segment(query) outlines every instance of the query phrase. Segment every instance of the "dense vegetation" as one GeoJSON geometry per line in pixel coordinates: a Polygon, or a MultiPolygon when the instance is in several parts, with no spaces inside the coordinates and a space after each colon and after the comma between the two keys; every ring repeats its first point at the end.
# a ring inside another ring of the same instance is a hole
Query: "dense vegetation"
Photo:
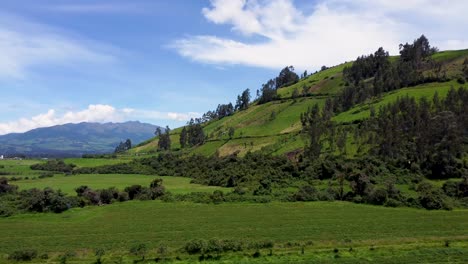
{"type": "Polygon", "coordinates": [[[75,189],[77,196],[69,196],[60,191],[48,187],[41,190],[36,188],[18,191],[18,186],[9,184],[7,177],[2,177],[0,180],[0,216],[10,216],[17,213],[26,212],[49,212],[60,213],[74,207],[82,207],[90,205],[97,205],[110,204],[117,201],[122,202],[135,199],[142,200],[154,200],[162,197],[165,193],[165,188],[162,184],[162,179],[156,179],[152,181],[149,187],[145,187],[140,185],[133,185],[125,188],[123,192],[114,187],[103,189],[94,190],[86,186],[80,186],[75,189]]]}

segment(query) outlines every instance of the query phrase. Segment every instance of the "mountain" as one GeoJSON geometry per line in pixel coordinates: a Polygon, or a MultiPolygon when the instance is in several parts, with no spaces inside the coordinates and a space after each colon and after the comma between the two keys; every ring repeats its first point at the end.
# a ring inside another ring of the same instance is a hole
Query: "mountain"
{"type": "Polygon", "coordinates": [[[130,139],[134,145],[138,144],[154,136],[157,126],[136,121],[121,123],[89,123],[85,122],[77,124],[68,124],[36,129],[23,133],[14,133],[0,136],[0,154],[9,156],[18,155],[49,157],[57,157],[80,156],[84,154],[111,153],[120,142],[130,139]]]}
{"type": "MultiPolygon", "coordinates": [[[[183,148],[186,153],[202,154],[208,156],[216,154],[222,156],[226,156],[236,153],[241,156],[249,152],[261,151],[266,154],[280,155],[296,153],[304,148],[306,140],[301,133],[301,114],[316,104],[321,108],[325,105],[326,101],[339,97],[347,98],[345,91],[350,91],[348,82],[344,77],[344,69],[352,66],[355,62],[349,62],[329,68],[325,68],[320,71],[302,78],[295,84],[278,88],[276,99],[261,105],[258,100],[253,102],[247,110],[235,111],[232,115],[220,118],[215,118],[202,124],[206,139],[205,144],[183,148]],[[235,130],[233,136],[229,136],[231,129],[235,130]]],[[[376,110],[405,96],[413,97],[418,100],[425,96],[429,101],[436,92],[441,99],[445,98],[451,88],[468,87],[466,81],[468,69],[468,50],[439,51],[430,56],[431,65],[419,72],[424,76],[423,81],[411,83],[391,90],[385,91],[361,101],[357,100],[347,109],[339,109],[333,112],[332,120],[337,124],[337,130],[347,130],[346,150],[348,156],[354,156],[358,151],[359,143],[353,139],[355,127],[370,116],[371,108],[376,110]]],[[[154,138],[145,143],[132,149],[132,153],[146,153],[157,148],[158,138],[154,138]]],[[[181,149],[179,139],[182,128],[171,130],[172,150],[181,149]]],[[[374,88],[374,77],[365,78],[361,82],[362,90],[374,88]]],[[[391,56],[387,59],[393,66],[399,61],[400,56],[391,56]]],[[[360,89],[357,94],[352,98],[358,98],[360,89]]],[[[327,142],[323,149],[327,149],[327,142]]]]}

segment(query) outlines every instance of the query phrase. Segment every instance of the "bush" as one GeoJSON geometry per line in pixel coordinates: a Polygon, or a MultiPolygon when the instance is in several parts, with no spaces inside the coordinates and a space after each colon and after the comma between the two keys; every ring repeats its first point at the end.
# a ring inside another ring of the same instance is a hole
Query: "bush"
{"type": "Polygon", "coordinates": [[[398,207],[402,206],[402,203],[399,201],[392,198],[390,198],[386,201],[385,206],[388,207],[398,207]]]}
{"type": "Polygon", "coordinates": [[[448,180],[450,181],[445,182],[442,188],[442,189],[447,196],[454,197],[458,196],[458,186],[459,184],[457,182],[448,180]]]}
{"type": "Polygon", "coordinates": [[[214,191],[212,195],[210,197],[213,202],[213,203],[217,204],[221,203],[225,201],[224,197],[224,193],[222,191],[218,190],[217,190],[215,191],[214,191]]]}
{"type": "Polygon", "coordinates": [[[141,192],[143,187],[140,185],[133,185],[125,188],[125,192],[127,192],[130,200],[132,200],[141,192]]]}
{"type": "Polygon", "coordinates": [[[438,210],[440,209],[451,210],[453,206],[452,205],[448,197],[443,194],[440,190],[430,190],[432,191],[422,193],[418,198],[420,203],[423,208],[430,210],[438,210]]]}
{"type": "Polygon", "coordinates": [[[5,177],[0,177],[0,194],[7,193],[14,193],[19,188],[15,185],[11,185],[8,183],[8,179],[5,177]]]}
{"type": "Polygon", "coordinates": [[[37,177],[40,179],[54,177],[54,174],[52,173],[44,173],[39,176],[37,177]]]}
{"type": "Polygon", "coordinates": [[[143,260],[145,257],[147,252],[147,248],[146,244],[139,244],[132,246],[130,249],[130,254],[134,255],[135,256],[141,257],[143,260]]]}
{"type": "Polygon", "coordinates": [[[30,261],[35,258],[37,257],[37,250],[31,249],[27,249],[29,250],[19,250],[15,251],[8,256],[9,261],[10,260],[19,261],[30,261]]]}
{"type": "Polygon", "coordinates": [[[187,242],[183,249],[189,254],[196,254],[203,253],[206,247],[206,241],[198,239],[187,242]]]}
{"type": "Polygon", "coordinates": [[[367,198],[368,203],[376,205],[384,205],[387,200],[388,194],[386,190],[385,189],[377,188],[370,192],[370,193],[367,198]]]}
{"type": "Polygon", "coordinates": [[[295,195],[295,200],[298,201],[317,201],[318,199],[318,193],[314,186],[308,185],[304,186],[303,185],[295,195]]]}
{"type": "Polygon", "coordinates": [[[50,160],[45,163],[40,163],[31,165],[30,167],[32,170],[36,170],[53,171],[58,172],[71,173],[76,166],[77,165],[71,164],[67,164],[62,160],[50,160]]]}

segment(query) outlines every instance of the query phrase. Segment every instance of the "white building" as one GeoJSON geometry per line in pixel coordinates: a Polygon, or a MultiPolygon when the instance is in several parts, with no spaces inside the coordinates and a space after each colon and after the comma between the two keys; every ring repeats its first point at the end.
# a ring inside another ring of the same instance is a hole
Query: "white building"
{"type": "Polygon", "coordinates": [[[0,155],[0,160],[3,160],[4,158],[4,156],[2,155],[0,155]]]}

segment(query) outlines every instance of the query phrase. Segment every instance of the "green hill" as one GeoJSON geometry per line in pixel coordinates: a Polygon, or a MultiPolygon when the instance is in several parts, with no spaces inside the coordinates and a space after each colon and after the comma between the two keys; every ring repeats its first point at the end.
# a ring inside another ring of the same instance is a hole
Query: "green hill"
{"type": "MultiPolygon", "coordinates": [[[[281,155],[302,149],[304,145],[304,140],[300,133],[302,129],[300,115],[315,104],[323,106],[327,98],[333,98],[343,91],[347,84],[343,77],[343,70],[354,62],[348,62],[318,72],[301,79],[295,84],[277,89],[278,99],[264,104],[254,102],[247,110],[237,111],[232,115],[202,124],[207,139],[204,145],[183,149],[188,153],[194,153],[206,155],[213,155],[217,153],[221,156],[237,153],[242,156],[249,152],[260,151],[269,154],[281,155]],[[234,135],[230,138],[229,133],[230,128],[234,128],[234,135]],[[294,93],[301,95],[292,99],[294,93]]],[[[407,87],[384,93],[377,97],[370,98],[346,111],[341,112],[335,115],[332,120],[340,124],[346,125],[369,117],[371,108],[377,109],[382,106],[395,101],[399,98],[407,95],[419,99],[423,97],[430,98],[437,92],[440,98],[444,98],[450,88],[468,87],[461,79],[463,64],[468,57],[468,50],[440,51],[432,55],[433,61],[440,63],[440,68],[445,74],[445,81],[431,82],[407,87]]],[[[152,153],[156,151],[158,139],[154,138],[130,150],[130,153],[135,154],[152,153]]],[[[180,149],[179,138],[181,127],[171,132],[172,150],[180,149]]],[[[427,76],[433,74],[433,70],[429,69],[423,73],[427,76]]],[[[390,57],[391,61],[396,61],[397,57],[390,57]]]]}

